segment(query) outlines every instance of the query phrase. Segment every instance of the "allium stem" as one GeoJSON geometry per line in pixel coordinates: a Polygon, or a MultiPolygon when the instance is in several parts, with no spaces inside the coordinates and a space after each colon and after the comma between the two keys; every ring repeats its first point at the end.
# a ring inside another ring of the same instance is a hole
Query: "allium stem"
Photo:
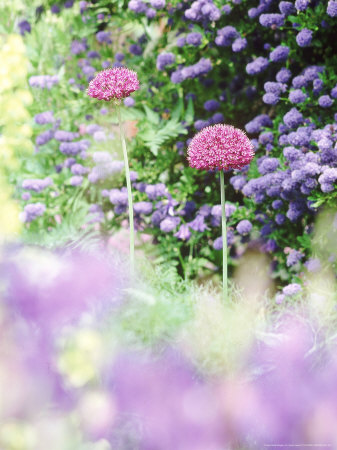
{"type": "Polygon", "coordinates": [[[221,199],[222,221],[222,231],[223,253],[223,296],[225,301],[229,300],[228,299],[227,275],[227,235],[226,224],[225,201],[225,196],[224,175],[223,170],[220,170],[220,187],[221,199]]]}
{"type": "Polygon", "coordinates": [[[120,136],[122,145],[124,160],[126,180],[128,196],[129,221],[130,245],[130,263],[131,275],[134,275],[134,257],[135,249],[134,226],[133,207],[133,203],[131,183],[127,151],[124,131],[121,119],[120,106],[117,106],[117,110],[120,132],[120,136]]]}

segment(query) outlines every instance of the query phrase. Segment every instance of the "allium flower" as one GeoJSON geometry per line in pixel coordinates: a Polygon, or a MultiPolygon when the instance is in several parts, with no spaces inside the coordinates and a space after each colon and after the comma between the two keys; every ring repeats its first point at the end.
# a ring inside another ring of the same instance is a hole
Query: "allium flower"
{"type": "Polygon", "coordinates": [[[190,143],[188,149],[188,157],[189,165],[194,168],[207,170],[222,169],[240,169],[251,162],[254,156],[254,151],[252,143],[247,137],[244,132],[229,125],[218,124],[213,126],[207,127],[197,134],[190,143]]]}
{"type": "Polygon", "coordinates": [[[296,40],[297,44],[301,47],[305,47],[310,46],[312,39],[313,32],[307,28],[305,28],[301,30],[296,37],[296,40]]]}
{"type": "Polygon", "coordinates": [[[133,71],[126,68],[112,68],[114,69],[109,69],[99,72],[94,79],[90,82],[87,90],[87,94],[92,97],[102,100],[108,101],[113,99],[118,100],[129,96],[133,92],[139,89],[139,81],[136,72],[133,71]]]}

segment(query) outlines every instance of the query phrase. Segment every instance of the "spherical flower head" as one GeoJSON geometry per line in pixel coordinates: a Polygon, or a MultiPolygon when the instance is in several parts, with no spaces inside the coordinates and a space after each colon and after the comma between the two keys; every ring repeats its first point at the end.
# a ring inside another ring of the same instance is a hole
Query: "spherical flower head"
{"type": "Polygon", "coordinates": [[[244,235],[245,235],[249,234],[252,229],[252,225],[250,221],[245,219],[246,220],[241,220],[238,224],[236,228],[239,234],[244,235]]]}
{"type": "Polygon", "coordinates": [[[270,53],[269,58],[274,62],[282,62],[286,60],[287,60],[290,51],[289,47],[283,45],[279,45],[270,53]]]}
{"type": "Polygon", "coordinates": [[[252,144],[244,132],[230,125],[217,124],[217,125],[207,127],[194,136],[188,147],[188,157],[189,165],[194,168],[207,170],[222,169],[226,170],[231,169],[240,169],[250,163],[254,156],[254,149],[252,144]]]}
{"type": "Polygon", "coordinates": [[[129,69],[117,67],[110,69],[104,70],[98,73],[94,79],[90,82],[87,90],[87,94],[92,97],[101,100],[109,101],[112,100],[119,100],[128,97],[133,92],[139,89],[139,81],[137,75],[137,73],[129,69]]]}
{"type": "Polygon", "coordinates": [[[318,102],[319,106],[321,106],[323,108],[327,108],[331,107],[334,101],[329,95],[324,95],[319,97],[318,102]]]}

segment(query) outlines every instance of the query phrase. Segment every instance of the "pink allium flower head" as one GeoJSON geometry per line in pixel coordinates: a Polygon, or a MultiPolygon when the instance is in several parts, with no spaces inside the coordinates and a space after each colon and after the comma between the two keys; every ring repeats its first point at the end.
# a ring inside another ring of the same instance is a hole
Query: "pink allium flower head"
{"type": "Polygon", "coordinates": [[[231,169],[240,169],[251,162],[254,156],[254,149],[251,142],[243,131],[230,125],[216,124],[216,125],[207,127],[194,136],[189,145],[187,153],[188,157],[189,165],[194,168],[207,170],[222,169],[226,170],[231,169]]]}
{"type": "Polygon", "coordinates": [[[90,82],[87,90],[87,94],[92,97],[101,100],[109,101],[113,99],[120,100],[129,96],[133,92],[139,89],[139,81],[136,72],[123,67],[112,68],[104,70],[98,73],[94,79],[90,82]]]}

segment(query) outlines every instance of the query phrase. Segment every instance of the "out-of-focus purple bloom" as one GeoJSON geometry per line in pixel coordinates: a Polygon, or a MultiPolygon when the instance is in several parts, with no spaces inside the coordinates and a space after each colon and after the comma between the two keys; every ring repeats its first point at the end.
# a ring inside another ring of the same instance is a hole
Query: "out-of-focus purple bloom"
{"type": "Polygon", "coordinates": [[[262,127],[269,127],[273,124],[269,116],[265,114],[263,114],[255,117],[252,121],[248,122],[245,126],[245,130],[249,133],[258,133],[260,132],[262,127]]]}
{"type": "Polygon", "coordinates": [[[130,0],[128,4],[128,9],[129,9],[135,13],[137,14],[144,13],[145,13],[147,9],[147,5],[143,2],[140,0],[130,0]]]}
{"type": "Polygon", "coordinates": [[[152,18],[156,17],[156,10],[152,8],[148,8],[146,11],[146,15],[148,19],[154,19],[152,18]]]}
{"type": "Polygon", "coordinates": [[[302,291],[302,289],[300,285],[296,283],[292,283],[284,287],[282,291],[285,296],[290,297],[295,295],[302,291]]]}
{"type": "Polygon", "coordinates": [[[289,112],[284,115],[283,120],[286,125],[290,128],[294,128],[302,123],[303,123],[303,116],[296,108],[292,108],[289,112]]]}
{"type": "Polygon", "coordinates": [[[152,213],[153,208],[153,204],[151,202],[141,201],[142,202],[138,202],[134,203],[134,210],[136,212],[134,213],[147,215],[152,213]]]}
{"type": "Polygon", "coordinates": [[[84,175],[88,173],[89,169],[80,164],[76,163],[71,165],[71,171],[73,175],[84,175]]]}
{"type": "Polygon", "coordinates": [[[54,14],[56,14],[60,13],[60,8],[58,4],[53,4],[51,7],[51,12],[54,14]]]}
{"type": "Polygon", "coordinates": [[[311,258],[305,263],[304,264],[305,266],[309,272],[317,272],[321,270],[321,263],[319,259],[317,258],[311,258]]]}
{"type": "Polygon", "coordinates": [[[267,59],[263,57],[259,56],[261,57],[258,57],[253,61],[252,62],[247,64],[246,68],[246,72],[250,75],[255,75],[260,73],[264,71],[268,67],[269,63],[267,59]]]}
{"type": "Polygon", "coordinates": [[[83,176],[77,175],[74,176],[69,179],[69,181],[70,185],[75,186],[80,186],[82,184],[83,180],[83,176]]]}
{"type": "Polygon", "coordinates": [[[150,0],[150,3],[152,7],[159,10],[164,8],[165,6],[165,2],[166,4],[165,0],[150,0]]]}
{"type": "Polygon", "coordinates": [[[285,222],[286,218],[283,214],[278,213],[275,217],[275,221],[278,225],[282,225],[285,222]]]}
{"type": "Polygon", "coordinates": [[[73,156],[78,154],[88,149],[91,144],[90,141],[86,140],[79,140],[81,141],[73,142],[62,142],[60,145],[59,150],[64,154],[69,156],[73,156]]]}
{"type": "Polygon", "coordinates": [[[47,124],[52,123],[56,120],[55,119],[53,115],[53,111],[45,111],[34,116],[34,120],[36,124],[43,125],[47,124]]]}
{"type": "Polygon", "coordinates": [[[85,41],[74,40],[71,44],[71,53],[75,55],[79,54],[86,51],[87,49],[87,45],[85,41]]]}
{"type": "Polygon", "coordinates": [[[205,217],[202,215],[198,214],[194,220],[188,223],[189,227],[195,231],[198,232],[203,232],[208,229],[207,225],[205,223],[205,217]]]}
{"type": "Polygon", "coordinates": [[[219,102],[215,100],[211,99],[206,101],[203,106],[206,111],[211,112],[217,110],[220,106],[219,102]]]}
{"type": "Polygon", "coordinates": [[[275,302],[276,304],[280,304],[283,303],[284,299],[285,299],[285,295],[281,293],[278,293],[275,297],[275,302]]]}
{"type": "Polygon", "coordinates": [[[68,9],[71,8],[72,8],[73,4],[74,4],[74,0],[66,0],[64,4],[64,7],[68,9]]]}
{"type": "Polygon", "coordinates": [[[29,79],[29,86],[34,87],[42,89],[46,89],[50,90],[53,86],[59,83],[59,79],[57,75],[49,76],[51,75],[40,75],[36,76],[31,76],[29,79]]]}
{"type": "Polygon", "coordinates": [[[329,95],[324,95],[319,97],[318,102],[319,106],[321,106],[323,108],[327,108],[331,107],[334,101],[329,95]]]}
{"type": "Polygon", "coordinates": [[[174,230],[179,224],[181,220],[179,217],[166,217],[165,219],[160,222],[160,227],[161,231],[166,232],[170,232],[174,230]]]}
{"type": "Polygon", "coordinates": [[[52,178],[48,177],[44,179],[27,179],[22,182],[22,188],[26,190],[30,190],[36,192],[41,192],[48,187],[53,184],[52,178]]]}
{"type": "Polygon", "coordinates": [[[43,145],[44,145],[52,139],[53,139],[54,135],[54,131],[51,129],[52,130],[47,130],[36,137],[36,144],[40,146],[43,145]]]}
{"type": "Polygon", "coordinates": [[[133,107],[135,105],[135,101],[132,97],[128,97],[124,99],[123,102],[126,107],[133,107]]]}
{"type": "Polygon", "coordinates": [[[333,0],[329,0],[328,3],[327,7],[326,12],[331,18],[337,17],[337,1],[333,0]]]}
{"type": "Polygon", "coordinates": [[[201,33],[196,32],[192,32],[192,33],[187,34],[186,39],[186,43],[190,45],[197,46],[201,45],[202,37],[201,33]]]}
{"type": "Polygon", "coordinates": [[[25,206],[23,211],[20,215],[20,220],[25,223],[29,223],[31,222],[38,217],[43,215],[46,210],[46,205],[40,202],[36,202],[38,203],[32,203],[25,206]]]}
{"type": "Polygon", "coordinates": [[[210,123],[215,124],[223,123],[225,119],[224,118],[223,114],[221,113],[216,113],[212,116],[211,121],[212,122],[210,123]]]}
{"type": "Polygon", "coordinates": [[[304,28],[297,34],[296,39],[297,44],[301,47],[305,47],[310,46],[312,40],[313,32],[307,28],[304,28]]]}
{"type": "Polygon", "coordinates": [[[31,199],[31,194],[29,192],[25,192],[21,195],[21,199],[25,201],[27,201],[31,199]]]}
{"type": "Polygon", "coordinates": [[[31,27],[30,23],[27,20],[23,20],[19,22],[18,25],[20,32],[20,33],[22,36],[26,33],[30,33],[31,31],[31,27]]]}
{"type": "Polygon", "coordinates": [[[240,35],[236,29],[232,26],[229,25],[217,30],[217,36],[215,40],[216,45],[221,46],[230,46],[236,38],[240,37],[240,35]]]}
{"type": "Polygon", "coordinates": [[[112,43],[111,34],[110,32],[104,31],[100,31],[96,33],[96,38],[99,43],[105,43],[110,44],[112,43]]]}
{"type": "Polygon", "coordinates": [[[277,169],[279,165],[279,161],[278,158],[271,158],[267,157],[263,159],[263,161],[259,164],[258,165],[258,171],[263,175],[273,172],[277,169]]]}
{"type": "Polygon", "coordinates": [[[295,8],[292,2],[286,1],[281,1],[279,4],[279,9],[282,14],[286,16],[293,14],[296,12],[295,8]]]}
{"type": "Polygon", "coordinates": [[[155,200],[158,198],[165,196],[167,196],[167,189],[165,185],[166,184],[160,183],[153,185],[147,185],[145,189],[145,192],[150,200],[155,200]]]}
{"type": "Polygon", "coordinates": [[[78,138],[79,137],[79,133],[75,132],[71,132],[63,130],[57,130],[54,135],[54,138],[59,141],[64,142],[68,142],[73,141],[73,140],[78,138]]]}
{"type": "Polygon", "coordinates": [[[240,52],[243,50],[247,47],[247,39],[245,38],[237,37],[232,44],[232,48],[233,52],[238,53],[236,52],[240,52]]]}
{"type": "Polygon", "coordinates": [[[276,80],[281,83],[287,83],[291,77],[291,72],[290,70],[286,68],[282,68],[276,75],[276,80]]]}
{"type": "Polygon", "coordinates": [[[137,56],[141,55],[143,51],[140,45],[136,44],[131,44],[129,47],[129,52],[134,55],[138,55],[137,56]]]}
{"type": "Polygon", "coordinates": [[[291,103],[296,104],[304,102],[307,98],[307,96],[303,91],[299,89],[294,89],[296,90],[291,90],[288,97],[291,103]]]}
{"type": "Polygon", "coordinates": [[[264,103],[271,105],[274,105],[278,103],[280,99],[278,96],[273,93],[265,93],[262,98],[264,103]]]}
{"type": "Polygon", "coordinates": [[[169,52],[167,53],[162,53],[157,56],[156,65],[157,69],[160,70],[164,70],[165,67],[171,65],[175,62],[175,56],[173,53],[169,52]]]}
{"type": "Polygon", "coordinates": [[[237,224],[236,229],[240,235],[245,235],[249,234],[252,229],[252,225],[250,221],[245,219],[246,220],[242,220],[237,224]]]}
{"type": "Polygon", "coordinates": [[[179,229],[174,235],[176,237],[181,240],[189,241],[187,240],[189,240],[191,236],[191,232],[188,225],[186,224],[182,224],[179,229]]]}
{"type": "Polygon", "coordinates": [[[282,62],[287,60],[290,51],[289,47],[283,45],[279,45],[270,53],[269,58],[274,62],[282,62]]]}
{"type": "Polygon", "coordinates": [[[295,3],[295,7],[297,10],[298,11],[304,11],[308,8],[310,1],[311,0],[296,0],[295,3]]]}
{"type": "Polygon", "coordinates": [[[208,1],[204,2],[199,0],[196,0],[191,4],[190,8],[187,9],[184,14],[187,19],[193,21],[199,22],[204,21],[202,22],[209,21],[216,21],[220,19],[221,13],[219,9],[212,2],[208,1]]]}
{"type": "MultiPolygon", "coordinates": [[[[227,246],[230,246],[234,244],[235,238],[234,232],[231,230],[227,230],[227,246]]],[[[213,248],[216,250],[221,250],[223,247],[223,243],[222,238],[221,236],[214,240],[213,244],[213,248]]]]}
{"type": "Polygon", "coordinates": [[[303,253],[300,252],[292,249],[289,254],[288,254],[286,263],[288,267],[294,266],[295,265],[304,257],[303,253]]]}
{"type": "Polygon", "coordinates": [[[259,21],[262,26],[270,28],[270,27],[277,28],[278,28],[284,25],[284,18],[285,18],[283,14],[279,14],[276,13],[272,14],[261,14],[259,18],[259,21]]]}
{"type": "Polygon", "coordinates": [[[112,189],[110,190],[109,199],[112,204],[117,205],[127,205],[128,201],[128,197],[127,190],[124,186],[121,190],[117,189],[112,189]]]}

